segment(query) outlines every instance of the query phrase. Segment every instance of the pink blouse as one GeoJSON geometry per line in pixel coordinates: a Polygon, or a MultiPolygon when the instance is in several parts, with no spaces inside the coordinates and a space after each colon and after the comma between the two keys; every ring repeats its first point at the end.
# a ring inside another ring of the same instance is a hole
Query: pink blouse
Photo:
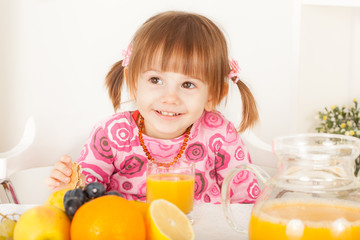
{"type": "MultiPolygon", "coordinates": [[[[107,187],[107,191],[115,190],[123,194],[125,198],[146,201],[146,165],[148,160],[140,144],[138,136],[138,128],[132,116],[133,112],[121,112],[113,115],[95,125],[87,142],[84,146],[78,161],[82,168],[87,183],[95,181],[103,183],[107,187]]],[[[229,170],[240,164],[251,163],[250,156],[233,124],[224,118],[222,114],[216,111],[209,112],[205,111],[198,121],[193,124],[189,138],[188,144],[182,158],[195,163],[195,203],[205,202],[220,203],[220,191],[222,183],[229,170]]],[[[169,140],[153,138],[143,134],[144,143],[154,160],[171,161],[178,153],[183,142],[184,136],[169,140]]],[[[254,202],[260,192],[256,178],[249,171],[242,171],[233,179],[232,188],[232,198],[237,202],[254,202]]]]}

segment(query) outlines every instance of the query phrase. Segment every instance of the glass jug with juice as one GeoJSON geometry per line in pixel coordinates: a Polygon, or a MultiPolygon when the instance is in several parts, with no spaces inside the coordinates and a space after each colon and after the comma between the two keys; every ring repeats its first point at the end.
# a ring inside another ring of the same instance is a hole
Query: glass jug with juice
{"type": "Polygon", "coordinates": [[[284,240],[318,240],[322,239],[331,240],[351,240],[360,239],[360,180],[354,175],[355,159],[360,154],[360,140],[354,137],[330,134],[303,134],[299,135],[276,138],[273,143],[273,150],[279,161],[278,172],[272,179],[268,178],[259,167],[252,165],[245,165],[239,166],[232,170],[225,179],[222,188],[222,200],[224,213],[230,225],[236,230],[249,235],[249,240],[271,239],[284,240]],[[230,206],[230,191],[232,179],[242,170],[252,171],[259,179],[265,183],[263,190],[253,207],[250,219],[248,232],[235,225],[230,206]]]}

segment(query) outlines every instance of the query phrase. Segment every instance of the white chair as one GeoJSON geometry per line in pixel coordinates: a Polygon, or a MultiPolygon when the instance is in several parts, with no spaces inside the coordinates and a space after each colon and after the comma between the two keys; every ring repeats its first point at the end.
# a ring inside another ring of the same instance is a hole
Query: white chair
{"type": "MultiPolygon", "coordinates": [[[[48,176],[53,167],[52,166],[27,169],[22,170],[14,172],[8,176],[7,161],[12,158],[20,154],[30,147],[33,142],[35,138],[35,133],[36,131],[34,119],[35,118],[31,117],[27,120],[23,135],[21,139],[17,145],[10,150],[6,152],[0,153],[0,179],[3,184],[6,182],[14,191],[16,196],[17,202],[21,204],[41,204],[45,203],[46,199],[51,194],[44,182],[44,179],[48,176]]],[[[10,202],[13,200],[9,192],[5,192],[5,196],[0,196],[0,203],[10,202]]],[[[0,195],[2,193],[0,190],[0,195]]]]}
{"type": "Polygon", "coordinates": [[[20,204],[40,204],[38,205],[44,204],[46,200],[51,193],[48,189],[44,182],[45,178],[49,176],[50,172],[53,168],[53,166],[48,166],[44,167],[40,167],[21,170],[16,172],[9,176],[10,181],[11,181],[20,204]]]}
{"type": "Polygon", "coordinates": [[[35,136],[35,126],[33,117],[30,117],[27,121],[25,129],[22,137],[19,143],[14,147],[10,150],[6,152],[0,153],[0,203],[19,203],[18,197],[16,193],[17,192],[16,188],[8,177],[7,160],[12,157],[18,155],[24,151],[33,143],[35,136]]]}
{"type": "MultiPolygon", "coordinates": [[[[275,175],[277,170],[276,166],[277,162],[275,156],[272,152],[272,148],[271,144],[265,142],[254,133],[252,129],[249,129],[242,133],[241,132],[241,136],[244,141],[246,146],[250,153],[253,163],[260,166],[264,170],[271,176],[275,175]]],[[[229,120],[237,127],[239,126],[242,119],[242,109],[241,96],[237,87],[235,84],[229,84],[229,93],[226,99],[225,98],[219,106],[218,105],[218,110],[229,120]]]]}
{"type": "Polygon", "coordinates": [[[251,130],[248,130],[243,133],[242,132],[242,137],[247,147],[251,154],[253,161],[253,163],[257,164],[271,176],[275,175],[277,171],[276,163],[277,161],[275,156],[272,151],[272,146],[269,144],[265,142],[255,135],[251,130]],[[262,161],[258,161],[258,158],[262,158],[262,161]],[[265,166],[264,162],[269,162],[265,166]],[[260,164],[257,162],[261,162],[260,164]]]}
{"type": "Polygon", "coordinates": [[[7,159],[14,157],[18,155],[27,149],[33,142],[35,138],[35,125],[34,118],[30,116],[26,123],[24,132],[22,137],[18,144],[10,150],[6,152],[0,153],[0,179],[6,178],[7,176],[7,159]]]}

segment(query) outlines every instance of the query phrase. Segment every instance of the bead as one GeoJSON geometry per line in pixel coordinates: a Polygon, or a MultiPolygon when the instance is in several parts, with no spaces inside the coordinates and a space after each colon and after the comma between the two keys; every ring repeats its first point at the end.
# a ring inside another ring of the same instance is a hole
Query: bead
{"type": "MultiPolygon", "coordinates": [[[[158,163],[159,166],[162,166],[169,167],[176,163],[181,157],[181,156],[186,148],[187,144],[191,129],[191,125],[190,127],[188,127],[184,135],[184,138],[183,143],[180,149],[178,154],[174,158],[174,160],[169,163],[158,163]]],[[[144,129],[144,119],[140,114],[139,118],[140,118],[139,124],[139,128],[138,132],[139,136],[139,141],[143,149],[143,150],[147,157],[149,161],[154,162],[155,162],[155,159],[152,157],[144,143],[142,134],[144,129]]]]}

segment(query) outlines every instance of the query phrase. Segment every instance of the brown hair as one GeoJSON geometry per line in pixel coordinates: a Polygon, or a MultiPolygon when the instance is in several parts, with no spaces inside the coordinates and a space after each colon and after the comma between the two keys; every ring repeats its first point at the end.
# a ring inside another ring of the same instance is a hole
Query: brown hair
{"type": "MultiPolygon", "coordinates": [[[[219,28],[210,20],[204,16],[192,13],[173,11],[167,11],[154,16],[147,20],[136,32],[131,42],[132,52],[127,67],[127,73],[126,84],[131,94],[135,97],[137,79],[140,73],[147,70],[156,62],[161,62],[161,71],[173,71],[205,81],[209,87],[209,93],[211,100],[211,107],[214,109],[227,94],[228,89],[227,80],[227,76],[230,71],[227,43],[223,34],[219,28]]],[[[248,87],[242,82],[238,80],[237,85],[240,91],[242,99],[242,120],[239,131],[243,131],[247,128],[255,125],[259,118],[255,100],[248,87]]],[[[124,80],[124,68],[121,60],[113,65],[106,78],[106,85],[115,110],[120,109],[121,95],[121,91],[124,80]]]]}

